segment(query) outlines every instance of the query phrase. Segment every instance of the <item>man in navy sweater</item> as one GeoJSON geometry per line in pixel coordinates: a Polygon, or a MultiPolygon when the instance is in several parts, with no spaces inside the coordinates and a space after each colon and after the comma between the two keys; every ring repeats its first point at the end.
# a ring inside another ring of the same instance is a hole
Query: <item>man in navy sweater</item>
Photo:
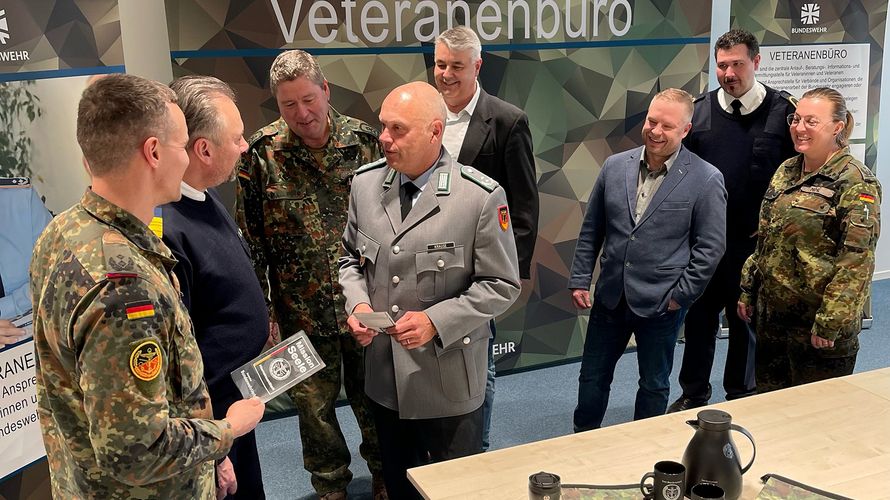
{"type": "MultiPolygon", "coordinates": [[[[204,363],[205,375],[215,418],[222,418],[230,405],[243,398],[230,376],[230,372],[259,355],[269,337],[269,319],[262,291],[252,265],[248,248],[233,219],[223,206],[213,188],[233,177],[234,168],[247,145],[243,137],[243,124],[230,87],[214,77],[188,76],[177,79],[171,86],[185,115],[189,132],[188,151],[189,165],[182,180],[182,200],[162,206],[162,238],[178,260],[174,271],[180,282],[183,301],[189,311],[204,363]]],[[[228,457],[217,465],[218,498],[261,499],[265,497],[254,431],[235,440],[228,457]]]]}
{"type": "Polygon", "coordinates": [[[695,101],[692,129],[683,142],[687,148],[718,168],[723,175],[728,196],[726,217],[727,229],[726,251],[712,279],[702,295],[689,310],[685,320],[685,347],[679,382],[684,392],[667,410],[673,412],[706,405],[711,395],[710,379],[720,312],[725,309],[729,327],[729,342],[723,381],[727,400],[751,395],[755,390],[754,367],[755,338],[752,329],[735,315],[735,309],[740,293],[740,272],[745,260],[754,250],[760,205],[772,175],[783,161],[796,154],[785,118],[795,110],[794,98],[786,92],[777,91],[757,81],[755,76],[760,60],[758,40],[745,30],[731,30],[720,37],[715,46],[716,72],[720,88],[699,97],[695,101]]]}

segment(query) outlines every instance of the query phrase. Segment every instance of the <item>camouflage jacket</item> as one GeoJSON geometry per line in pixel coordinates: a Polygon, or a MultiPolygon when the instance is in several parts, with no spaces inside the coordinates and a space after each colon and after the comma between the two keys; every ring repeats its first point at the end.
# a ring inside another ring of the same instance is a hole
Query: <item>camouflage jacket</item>
{"type": "Polygon", "coordinates": [[[38,411],[50,468],[54,498],[148,499],[215,498],[214,460],[226,456],[234,437],[229,422],[212,420],[212,410],[203,376],[203,365],[187,312],[181,301],[171,271],[175,261],[167,247],[137,218],[88,190],[79,203],[54,219],[37,241],[30,269],[33,301],[38,411]]]}
{"type": "Polygon", "coordinates": [[[808,344],[810,333],[835,341],[835,353],[855,352],[864,304],[869,292],[874,266],[876,245],[880,230],[881,186],[870,170],[851,156],[847,147],[834,154],[819,170],[802,176],[802,154],[787,160],[777,170],[764,197],[761,208],[756,251],[747,259],[742,272],[742,302],[756,305],[757,321],[773,328],[785,326],[807,326],[796,335],[808,344]]]}
{"type": "Polygon", "coordinates": [[[345,305],[338,279],[338,259],[341,249],[341,238],[346,224],[350,186],[356,168],[383,157],[377,132],[362,121],[342,115],[330,109],[331,135],[323,154],[323,167],[319,165],[312,153],[281,119],[261,129],[248,141],[250,145],[239,166],[236,207],[236,218],[251,249],[256,271],[266,295],[271,298],[271,316],[281,324],[283,338],[303,329],[310,335],[325,336],[347,334],[345,305]]]}

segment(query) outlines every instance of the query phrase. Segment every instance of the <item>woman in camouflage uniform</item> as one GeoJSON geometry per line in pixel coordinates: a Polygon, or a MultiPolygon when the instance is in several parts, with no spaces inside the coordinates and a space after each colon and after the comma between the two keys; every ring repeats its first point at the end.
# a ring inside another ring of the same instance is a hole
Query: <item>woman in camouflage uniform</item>
{"type": "Polygon", "coordinates": [[[742,272],[742,294],[738,304],[738,314],[745,321],[754,321],[757,343],[755,367],[758,393],[852,373],[859,347],[858,336],[865,301],[869,294],[880,227],[881,186],[871,171],[851,155],[848,143],[854,120],[840,93],[830,88],[818,88],[806,92],[788,121],[795,148],[800,154],[784,162],[776,172],[762,202],[756,251],[747,260],[742,272]]]}

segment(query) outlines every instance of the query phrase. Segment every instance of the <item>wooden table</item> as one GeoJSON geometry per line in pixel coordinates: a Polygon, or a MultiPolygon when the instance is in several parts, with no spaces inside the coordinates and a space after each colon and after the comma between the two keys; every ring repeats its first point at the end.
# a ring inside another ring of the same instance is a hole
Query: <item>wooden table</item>
{"type": "MultiPolygon", "coordinates": [[[[776,473],[828,491],[858,499],[890,498],[890,367],[709,406],[730,412],[735,422],[751,432],[757,444],[757,458],[744,477],[742,499],[754,499],[762,487],[759,477],[767,473],[776,473]]],[[[684,422],[694,418],[700,408],[490,452],[408,470],[409,478],[426,499],[476,498],[520,500],[528,498],[528,476],[539,471],[557,473],[564,483],[613,484],[635,483],[659,460],[679,460],[695,431],[684,422]]],[[[744,465],[750,458],[752,449],[743,435],[732,432],[744,465]]]]}

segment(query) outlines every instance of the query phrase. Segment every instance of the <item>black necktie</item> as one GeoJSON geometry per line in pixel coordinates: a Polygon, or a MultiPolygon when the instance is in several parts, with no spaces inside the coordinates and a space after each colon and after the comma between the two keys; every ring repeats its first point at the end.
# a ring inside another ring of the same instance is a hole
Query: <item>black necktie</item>
{"type": "Polygon", "coordinates": [[[411,209],[413,204],[413,198],[415,194],[419,189],[414,183],[409,181],[402,184],[400,188],[401,216],[403,221],[407,216],[411,209]]]}
{"type": "Polygon", "coordinates": [[[732,113],[733,116],[741,116],[740,107],[741,109],[742,103],[737,99],[736,99],[731,102],[731,106],[733,110],[732,113]]]}

